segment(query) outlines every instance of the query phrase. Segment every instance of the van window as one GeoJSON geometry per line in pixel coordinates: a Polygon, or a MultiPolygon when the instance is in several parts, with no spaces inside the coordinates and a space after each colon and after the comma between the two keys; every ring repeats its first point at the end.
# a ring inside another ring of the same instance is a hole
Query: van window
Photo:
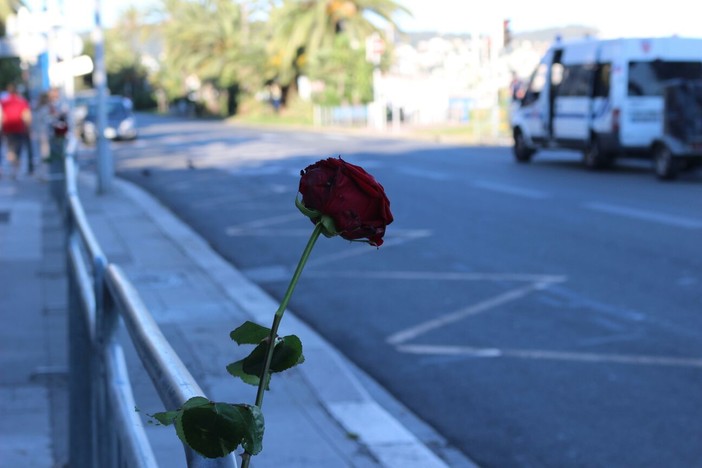
{"type": "Polygon", "coordinates": [[[598,65],[595,74],[595,78],[593,96],[596,97],[608,97],[610,92],[611,63],[602,63],[598,65]]]}
{"type": "Polygon", "coordinates": [[[658,61],[638,62],[630,62],[628,68],[629,72],[628,93],[629,96],[661,96],[663,92],[662,82],[673,79],[698,79],[702,78],[702,62],[680,62],[664,61],[656,60],[658,61]]]}
{"type": "Polygon", "coordinates": [[[564,68],[563,72],[563,76],[558,93],[559,96],[590,96],[592,89],[592,84],[594,65],[569,65],[564,68]]]}
{"type": "Polygon", "coordinates": [[[545,63],[541,63],[532,74],[523,100],[523,105],[529,104],[537,100],[540,93],[543,89],[546,82],[548,68],[545,63]]]}

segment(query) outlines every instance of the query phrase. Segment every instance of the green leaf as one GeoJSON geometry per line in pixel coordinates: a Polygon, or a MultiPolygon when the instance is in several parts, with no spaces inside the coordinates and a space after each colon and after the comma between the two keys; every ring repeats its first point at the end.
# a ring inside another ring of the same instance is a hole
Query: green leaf
{"type": "Polygon", "coordinates": [[[255,455],[261,452],[262,448],[262,443],[265,426],[263,414],[258,406],[254,406],[242,404],[232,405],[239,411],[246,423],[246,433],[241,443],[242,447],[250,454],[255,455]]]}
{"type": "Polygon", "coordinates": [[[259,375],[254,375],[246,373],[243,368],[244,359],[229,364],[226,369],[233,376],[239,378],[246,383],[254,386],[258,386],[260,379],[259,375]]]}
{"type": "Polygon", "coordinates": [[[235,450],[239,444],[246,440],[247,445],[252,445],[252,437],[259,434],[256,428],[251,431],[252,418],[248,417],[246,412],[242,412],[237,406],[226,403],[207,402],[209,403],[185,408],[180,419],[182,423],[182,430],[185,442],[192,448],[204,456],[210,458],[216,458],[225,456],[235,450]]]}
{"type": "Polygon", "coordinates": [[[281,372],[304,362],[304,357],[302,353],[302,342],[296,335],[289,335],[280,339],[276,345],[273,355],[270,368],[271,372],[281,372]]]}
{"type": "Polygon", "coordinates": [[[196,396],[198,397],[193,397],[186,401],[180,409],[185,410],[198,407],[205,406],[211,402],[207,398],[200,396],[196,396]]]}
{"type": "MultiPolygon", "coordinates": [[[[289,335],[278,339],[274,349],[270,367],[270,373],[281,372],[290,368],[304,361],[302,354],[302,344],[299,338],[294,335],[289,335]]],[[[250,375],[260,375],[264,368],[267,343],[260,343],[247,357],[243,359],[242,366],[243,372],[250,375]]]]}
{"type": "Polygon", "coordinates": [[[179,413],[175,419],[175,425],[176,433],[180,440],[184,443],[190,445],[193,449],[198,450],[190,444],[187,439],[186,434],[183,423],[183,415],[185,411],[195,408],[201,407],[205,407],[210,404],[209,400],[203,397],[197,397],[193,397],[186,401],[182,407],[178,410],[178,414],[179,413]]]}
{"type": "Polygon", "coordinates": [[[168,426],[175,423],[177,417],[181,414],[181,410],[174,410],[176,411],[161,412],[153,414],[148,416],[157,420],[161,425],[168,426]]]}
{"type": "MultiPolygon", "coordinates": [[[[300,339],[294,334],[278,339],[273,353],[266,389],[269,390],[270,374],[284,371],[304,362],[304,357],[302,353],[302,344],[300,339]]],[[[260,344],[245,358],[230,364],[226,367],[227,371],[233,376],[239,378],[247,384],[255,386],[259,385],[260,377],[264,367],[267,342],[260,344]]]]}
{"type": "Polygon", "coordinates": [[[262,326],[250,321],[247,321],[229,334],[231,339],[239,345],[246,344],[258,344],[267,337],[270,335],[270,329],[262,326]]]}
{"type": "Polygon", "coordinates": [[[269,343],[265,343],[261,343],[257,346],[254,349],[247,357],[242,360],[242,369],[246,374],[260,376],[264,367],[266,351],[269,343]]]}
{"type": "Polygon", "coordinates": [[[158,413],[153,416],[166,425],[175,423],[177,436],[186,444],[199,453],[208,458],[215,458],[225,456],[233,451],[240,444],[248,452],[254,455],[262,451],[262,442],[265,424],[260,408],[244,404],[233,404],[210,401],[203,397],[194,397],[187,401],[180,410],[158,413]]]}

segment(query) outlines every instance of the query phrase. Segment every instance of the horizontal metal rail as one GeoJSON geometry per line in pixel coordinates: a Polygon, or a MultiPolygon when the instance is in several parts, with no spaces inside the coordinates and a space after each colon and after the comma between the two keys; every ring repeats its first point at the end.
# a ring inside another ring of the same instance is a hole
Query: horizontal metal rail
{"type": "MultiPolygon", "coordinates": [[[[62,197],[58,203],[65,210],[66,230],[66,260],[69,287],[68,310],[69,318],[70,406],[69,461],[71,466],[98,466],[108,468],[156,468],[158,464],[139,415],[134,411],[135,403],[124,354],[116,336],[118,328],[124,324],[135,349],[166,409],[175,409],[192,397],[205,395],[165,337],[144,304],[137,291],[119,267],[109,263],[89,223],[78,194],[76,168],[73,156],[76,144],[73,138],[69,143],[65,158],[62,197]]],[[[185,456],[188,468],[236,468],[235,456],[213,459],[204,458],[184,444],[185,456]]]]}
{"type": "Polygon", "coordinates": [[[146,438],[140,417],[134,409],[136,405],[133,396],[125,359],[121,345],[114,340],[106,346],[105,355],[105,364],[107,385],[108,401],[111,407],[111,412],[120,446],[117,451],[122,466],[138,468],[150,468],[158,466],[155,456],[146,438]]]}
{"type": "MultiPolygon", "coordinates": [[[[122,318],[136,350],[162,401],[167,408],[181,407],[189,398],[205,395],[202,390],[165,337],[143,303],[138,293],[117,265],[111,264],[106,269],[105,281],[111,297],[122,318]]],[[[206,459],[201,457],[186,446],[185,449],[189,467],[223,467],[232,467],[234,462],[233,457],[218,459],[206,459]]]]}

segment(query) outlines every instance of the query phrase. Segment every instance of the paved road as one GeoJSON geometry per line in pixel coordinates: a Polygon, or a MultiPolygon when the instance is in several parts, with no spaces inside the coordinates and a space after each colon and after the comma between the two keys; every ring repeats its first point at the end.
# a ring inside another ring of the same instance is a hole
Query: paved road
{"type": "Polygon", "coordinates": [[[300,169],[320,158],[340,154],[349,161],[363,165],[385,185],[397,221],[389,227],[385,245],[379,249],[335,239],[320,240],[290,307],[465,453],[485,467],[702,466],[702,317],[702,258],[702,173],[693,173],[672,184],[659,183],[646,165],[628,163],[604,174],[582,171],[577,154],[563,152],[538,156],[530,166],[513,164],[508,148],[448,146],[389,139],[357,138],[343,134],[318,134],[234,129],[215,123],[142,118],[143,134],[137,142],[114,145],[119,174],[150,190],[204,236],[222,254],[277,298],[281,296],[312,226],[293,206],[300,169]]]}

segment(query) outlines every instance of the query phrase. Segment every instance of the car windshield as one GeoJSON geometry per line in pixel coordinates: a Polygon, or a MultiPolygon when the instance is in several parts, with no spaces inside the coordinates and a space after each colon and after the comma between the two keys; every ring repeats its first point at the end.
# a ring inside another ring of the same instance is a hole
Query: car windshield
{"type": "MultiPolygon", "coordinates": [[[[107,101],[107,118],[111,120],[120,120],[126,118],[129,114],[128,109],[124,102],[120,100],[118,101],[114,100],[112,101],[107,101]]],[[[92,103],[89,107],[87,118],[90,119],[95,119],[97,115],[97,103],[92,103]]]]}

